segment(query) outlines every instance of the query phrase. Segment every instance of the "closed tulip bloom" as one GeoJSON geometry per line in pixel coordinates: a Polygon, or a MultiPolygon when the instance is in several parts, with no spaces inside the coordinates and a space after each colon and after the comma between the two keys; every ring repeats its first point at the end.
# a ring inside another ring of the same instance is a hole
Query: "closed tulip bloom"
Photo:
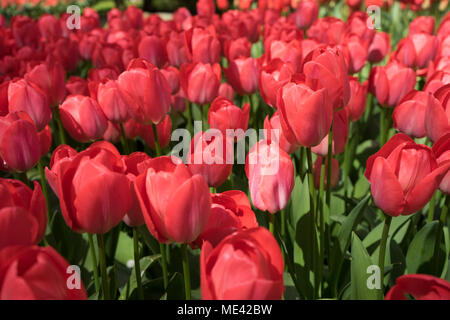
{"type": "Polygon", "coordinates": [[[55,16],[48,14],[44,14],[39,18],[38,23],[39,31],[42,37],[48,42],[56,41],[57,40],[62,36],[62,32],[61,27],[59,20],[55,16]]]}
{"type": "Polygon", "coordinates": [[[264,128],[267,132],[265,137],[269,142],[273,139],[277,140],[281,149],[285,151],[286,153],[291,154],[295,152],[301,146],[295,142],[293,143],[289,142],[283,132],[280,116],[279,112],[277,110],[269,120],[269,116],[267,116],[264,122],[264,128]]]}
{"type": "Polygon", "coordinates": [[[371,189],[375,204],[387,214],[391,216],[406,215],[414,213],[420,210],[428,203],[444,177],[450,168],[450,162],[444,163],[439,166],[437,162],[434,154],[430,148],[424,145],[417,144],[407,135],[400,133],[395,135],[376,153],[368,158],[365,174],[371,185],[371,189]]]}
{"type": "Polygon", "coordinates": [[[32,82],[42,90],[47,96],[47,100],[51,106],[55,106],[63,101],[66,94],[65,85],[65,71],[60,63],[44,63],[36,66],[33,69],[26,73],[24,77],[27,81],[32,82]]]}
{"type": "Polygon", "coordinates": [[[421,138],[426,136],[425,119],[427,108],[441,108],[440,103],[432,94],[421,91],[416,91],[414,90],[405,96],[394,109],[393,116],[393,126],[400,131],[414,138],[421,138]],[[435,104],[437,106],[431,106],[435,104]]]}
{"type": "Polygon", "coordinates": [[[167,61],[166,44],[162,39],[156,36],[152,35],[143,37],[139,43],[138,50],[139,57],[147,60],[159,68],[162,68],[167,61]]]}
{"type": "Polygon", "coordinates": [[[413,69],[406,67],[398,62],[392,61],[385,66],[379,66],[372,68],[369,79],[369,90],[377,99],[380,104],[385,107],[395,107],[401,99],[414,88],[416,81],[416,75],[413,69]]]}
{"type": "Polygon", "coordinates": [[[167,66],[163,69],[161,69],[161,73],[163,74],[170,86],[172,95],[177,93],[179,91],[180,87],[179,74],[179,70],[176,68],[172,66],[167,66]]]}
{"type": "Polygon", "coordinates": [[[307,34],[308,38],[313,38],[320,42],[324,44],[333,45],[339,44],[342,37],[344,33],[346,28],[346,24],[341,20],[337,18],[333,17],[325,17],[315,21],[311,27],[307,30],[307,34]]]}
{"type": "Polygon", "coordinates": [[[61,120],[64,127],[74,140],[81,142],[93,141],[102,137],[107,128],[107,118],[98,104],[95,100],[89,97],[78,95],[73,95],[66,98],[66,100],[60,105],[59,110],[61,116],[61,120]]]}
{"type": "Polygon", "coordinates": [[[223,135],[227,135],[227,129],[233,130],[237,130],[241,129],[243,135],[248,126],[250,106],[247,102],[243,105],[242,109],[237,106],[233,104],[233,102],[223,97],[217,97],[212,103],[209,110],[208,115],[208,123],[210,126],[210,128],[214,128],[220,130],[223,135]]]}
{"type": "Polygon", "coordinates": [[[328,102],[325,88],[315,91],[304,83],[297,83],[291,82],[279,89],[278,94],[277,103],[284,135],[291,144],[298,144],[306,147],[310,147],[318,145],[330,130],[333,116],[333,108],[332,104],[328,102]]]}
{"type": "Polygon", "coordinates": [[[358,79],[354,77],[349,77],[350,90],[351,92],[350,99],[346,107],[348,114],[350,120],[354,122],[360,119],[364,113],[366,106],[367,95],[368,87],[368,81],[366,81],[362,84],[360,84],[358,79]]]}
{"type": "Polygon", "coordinates": [[[49,168],[45,168],[46,177],[49,184],[52,189],[59,198],[58,187],[58,174],[59,168],[62,163],[67,161],[69,162],[77,155],[77,151],[71,147],[67,145],[63,144],[58,146],[53,152],[51,157],[50,164],[49,168]]]}
{"type": "Polygon", "coordinates": [[[125,18],[132,28],[136,29],[140,29],[142,27],[143,21],[143,12],[141,9],[131,5],[132,6],[128,6],[124,13],[125,18]]]}
{"type": "Polygon", "coordinates": [[[120,222],[131,207],[132,197],[130,189],[130,182],[125,173],[126,168],[117,149],[111,144],[105,141],[101,141],[93,144],[88,148],[72,157],[68,156],[60,161],[56,175],[58,195],[62,213],[65,221],[69,228],[76,232],[88,232],[92,234],[103,234],[108,232],[120,222]]]}
{"type": "Polygon", "coordinates": [[[229,100],[234,100],[234,97],[235,93],[233,89],[230,84],[226,83],[227,82],[222,82],[220,85],[218,95],[222,97],[226,98],[229,100]]]}
{"type": "Polygon", "coordinates": [[[269,61],[270,60],[279,59],[284,62],[291,64],[295,72],[299,72],[301,69],[303,56],[302,53],[302,47],[299,41],[295,40],[288,42],[283,41],[279,40],[276,40],[271,42],[267,51],[269,61]]]}
{"type": "Polygon", "coordinates": [[[250,193],[253,205],[261,211],[267,211],[273,214],[285,208],[290,198],[294,185],[294,169],[292,161],[288,154],[281,149],[275,141],[271,140],[270,143],[265,140],[261,140],[251,148],[247,156],[245,169],[249,184],[250,193]]]}
{"type": "Polygon", "coordinates": [[[427,81],[423,89],[423,91],[433,93],[433,94],[439,89],[444,86],[448,84],[450,84],[450,72],[442,71],[438,71],[434,73],[429,77],[427,77],[427,81]]]}
{"type": "Polygon", "coordinates": [[[229,61],[242,57],[250,57],[251,55],[251,42],[245,37],[240,37],[242,38],[234,39],[230,39],[225,41],[224,44],[224,55],[227,59],[229,61]]]}
{"type": "Polygon", "coordinates": [[[38,132],[35,125],[29,116],[23,112],[19,112],[17,113],[10,113],[4,117],[0,117],[0,169],[10,171],[19,171],[24,172],[34,167],[41,157],[41,147],[38,132]]]}
{"type": "Polygon", "coordinates": [[[218,96],[218,92],[221,80],[221,71],[219,63],[213,65],[207,64],[198,63],[194,64],[184,64],[180,70],[180,83],[183,90],[189,100],[194,103],[199,104],[209,104],[218,96]]]}
{"type": "Polygon", "coordinates": [[[37,244],[44,238],[47,222],[47,212],[45,199],[40,186],[38,182],[34,181],[34,191],[20,181],[11,179],[0,179],[0,232],[2,236],[0,239],[0,249],[13,245],[26,245],[37,244]]]}
{"type": "Polygon", "coordinates": [[[192,139],[188,158],[189,168],[193,174],[197,174],[203,177],[210,187],[217,187],[224,183],[232,171],[233,162],[233,158],[232,154],[233,140],[229,139],[225,134],[216,129],[211,129],[206,132],[200,132],[192,139]]]}
{"type": "Polygon", "coordinates": [[[198,15],[202,17],[206,17],[208,18],[213,16],[215,12],[215,5],[213,0],[198,0],[196,6],[198,15]]]}
{"type": "Polygon", "coordinates": [[[425,127],[427,135],[432,141],[437,141],[441,136],[450,131],[450,84],[449,84],[442,87],[435,92],[434,95],[439,101],[441,103],[433,103],[429,105],[426,111],[425,120],[425,127]]]}
{"type": "Polygon", "coordinates": [[[177,161],[176,158],[163,156],[149,161],[147,169],[137,177],[134,184],[136,192],[147,227],[151,233],[159,242],[166,243],[174,242],[183,243],[189,243],[195,240],[201,233],[205,227],[210,216],[211,198],[208,186],[203,177],[199,175],[193,175],[189,169],[181,160],[177,161]]]}
{"type": "Polygon", "coordinates": [[[326,103],[331,103],[334,109],[335,110],[345,106],[348,102],[350,98],[350,92],[349,81],[347,73],[347,68],[344,57],[342,52],[337,49],[325,48],[317,48],[310,53],[306,58],[303,66],[303,70],[306,77],[306,83],[315,90],[323,88],[327,91],[329,101],[326,103]]]}
{"type": "Polygon", "coordinates": [[[371,42],[368,49],[368,61],[371,63],[375,63],[379,62],[384,59],[385,56],[389,53],[391,48],[390,41],[390,35],[389,33],[381,32],[376,32],[371,42]]]}
{"type": "Polygon", "coordinates": [[[5,81],[0,84],[0,116],[4,116],[8,114],[9,113],[8,106],[8,91],[9,81],[5,81]]]}
{"type": "MultiPolygon", "coordinates": [[[[158,138],[158,142],[161,149],[167,147],[171,141],[172,123],[171,119],[168,114],[161,122],[156,125],[157,132],[158,138]]],[[[148,146],[153,150],[155,150],[155,143],[153,129],[152,125],[141,125],[139,130],[139,134],[143,139],[148,146]]]]}
{"type": "Polygon", "coordinates": [[[212,64],[220,62],[220,51],[221,49],[219,41],[210,29],[195,28],[188,30],[185,34],[186,39],[187,51],[190,56],[190,60],[195,63],[207,63],[212,64]]]}
{"type": "Polygon", "coordinates": [[[279,245],[274,237],[267,229],[259,227],[235,232],[223,239],[214,249],[210,242],[205,242],[202,247],[200,259],[200,270],[202,299],[209,300],[281,300],[284,290],[283,277],[284,263],[279,245]]]}
{"type": "Polygon", "coordinates": [[[72,272],[68,272],[70,269],[69,263],[55,250],[51,247],[27,246],[18,245],[5,248],[0,251],[0,300],[87,300],[87,294],[83,283],[79,280],[73,280],[72,272]]]}
{"type": "Polygon", "coordinates": [[[430,35],[434,33],[435,25],[435,17],[429,16],[420,16],[416,18],[409,24],[409,29],[408,34],[410,35],[420,33],[425,33],[430,34],[430,35]]]}
{"type": "Polygon", "coordinates": [[[296,10],[294,14],[294,20],[297,27],[303,30],[306,30],[317,20],[319,11],[319,6],[316,1],[308,0],[306,1],[301,1],[298,5],[296,10]]]}
{"type": "Polygon", "coordinates": [[[343,42],[345,45],[342,47],[347,54],[348,58],[347,62],[348,66],[348,73],[353,74],[359,72],[366,65],[368,52],[366,45],[363,41],[358,35],[351,34],[344,37],[343,42]]]}
{"type": "Polygon", "coordinates": [[[118,79],[119,88],[126,93],[135,103],[129,103],[131,114],[135,120],[144,124],[156,124],[160,122],[170,110],[170,93],[171,89],[163,74],[155,67],[147,69],[136,67],[128,70],[122,73],[118,79]]]}
{"type": "Polygon", "coordinates": [[[259,80],[259,89],[264,100],[267,104],[277,109],[277,93],[280,88],[284,85],[290,82],[291,78],[295,71],[291,63],[285,63],[279,59],[273,59],[270,63],[263,67],[260,73],[259,80]]]}
{"type": "Polygon", "coordinates": [[[420,69],[427,67],[428,63],[433,60],[434,60],[439,43],[437,38],[435,36],[424,33],[418,33],[416,34],[410,35],[406,38],[402,39],[399,43],[396,51],[395,52],[395,59],[399,60],[404,64],[409,67],[416,67],[420,69]]]}
{"type": "MultiPolygon", "coordinates": [[[[344,152],[348,137],[349,123],[348,117],[348,113],[346,109],[342,109],[333,113],[333,123],[332,150],[333,156],[344,152]]],[[[324,156],[328,155],[328,135],[322,139],[320,144],[311,148],[312,152],[319,155],[324,156]]]]}
{"type": "Polygon", "coordinates": [[[22,111],[27,113],[34,122],[38,131],[42,131],[49,122],[51,118],[51,110],[49,106],[47,97],[44,92],[35,85],[23,79],[10,83],[8,89],[8,102],[9,112],[15,112],[22,111]]]}
{"type": "Polygon", "coordinates": [[[192,244],[195,247],[201,247],[204,241],[208,241],[214,247],[218,245],[222,239],[237,230],[241,230],[255,228],[259,226],[246,194],[244,192],[237,190],[231,190],[220,193],[212,194],[211,214],[207,224],[204,230],[192,244]]]}
{"type": "Polygon", "coordinates": [[[259,66],[258,61],[254,58],[240,58],[233,60],[229,62],[229,67],[224,69],[225,75],[228,81],[233,88],[238,94],[242,95],[246,95],[254,93],[258,88],[259,66]]]}
{"type": "Polygon", "coordinates": [[[166,45],[167,54],[169,63],[177,68],[181,67],[185,63],[189,61],[189,55],[187,49],[185,45],[185,38],[183,33],[172,32],[168,41],[166,45]]]}
{"type": "Polygon", "coordinates": [[[97,100],[107,119],[113,122],[118,123],[122,123],[128,120],[130,116],[129,111],[131,107],[129,105],[132,101],[129,97],[125,97],[126,93],[125,93],[119,88],[118,81],[114,80],[109,80],[105,83],[100,83],[98,87],[97,96],[97,100]]]}
{"type": "Polygon", "coordinates": [[[447,280],[424,274],[407,274],[401,276],[396,279],[396,283],[385,296],[385,300],[409,300],[411,295],[416,300],[450,300],[450,284],[447,280]]]}
{"type": "MultiPolygon", "coordinates": [[[[443,164],[447,161],[450,161],[450,132],[441,137],[433,146],[432,149],[437,159],[439,165],[443,164]]],[[[442,180],[440,186],[439,184],[439,188],[444,194],[450,195],[450,170],[442,180]]]]}
{"type": "MultiPolygon", "coordinates": [[[[314,186],[317,190],[318,189],[320,188],[321,176],[321,172],[323,161],[324,161],[324,157],[320,156],[318,156],[313,166],[314,182],[314,186]]],[[[333,188],[338,184],[339,180],[339,163],[337,159],[336,158],[332,158],[331,179],[331,188],[333,188]]],[[[324,178],[324,187],[326,190],[327,186],[328,158],[325,158],[325,174],[323,178],[324,178]]]]}
{"type": "Polygon", "coordinates": [[[123,219],[126,224],[131,227],[142,226],[145,222],[134,187],[134,182],[136,178],[140,173],[138,166],[145,161],[151,159],[148,155],[142,152],[135,152],[129,155],[121,156],[126,166],[126,174],[130,182],[130,188],[132,196],[132,203],[131,207],[127,212],[123,219]]]}

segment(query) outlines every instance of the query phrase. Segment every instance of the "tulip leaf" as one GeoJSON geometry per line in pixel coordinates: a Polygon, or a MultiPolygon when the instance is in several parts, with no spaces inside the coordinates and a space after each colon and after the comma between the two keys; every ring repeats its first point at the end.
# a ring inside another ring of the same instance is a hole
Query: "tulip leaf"
{"type": "Polygon", "coordinates": [[[421,266],[428,262],[433,257],[435,244],[439,225],[439,221],[433,221],[426,224],[415,236],[410,244],[406,255],[406,259],[407,273],[419,273],[421,266]]]}
{"type": "Polygon", "coordinates": [[[300,218],[308,212],[309,212],[309,191],[308,180],[306,176],[303,180],[299,176],[295,176],[295,185],[291,197],[292,201],[291,210],[291,219],[292,217],[291,223],[294,227],[296,225],[300,218]]]}
{"type": "MultiPolygon", "coordinates": [[[[394,239],[397,243],[401,243],[409,226],[409,222],[413,215],[404,216],[402,215],[392,219],[392,222],[389,231],[389,237],[395,234],[394,239]]],[[[383,227],[383,223],[379,223],[363,240],[363,245],[364,243],[365,248],[369,248],[371,246],[380,242],[383,227]]]]}
{"type": "Polygon", "coordinates": [[[129,261],[134,259],[133,250],[132,251],[133,245],[133,239],[128,236],[125,232],[120,232],[119,234],[119,238],[117,248],[116,257],[115,255],[116,260],[125,265],[129,262],[129,261]]]}
{"type": "Polygon", "coordinates": [[[371,274],[368,270],[369,267],[374,265],[369,255],[366,250],[361,241],[355,233],[352,233],[351,250],[351,298],[361,300],[374,300],[378,298],[380,294],[380,290],[373,288],[374,289],[369,288],[369,278],[371,274]]]}
{"type": "Polygon", "coordinates": [[[449,270],[449,259],[448,259],[450,252],[450,243],[449,228],[446,226],[444,226],[443,229],[444,234],[445,252],[445,257],[447,257],[445,260],[444,266],[442,271],[441,278],[446,278],[448,281],[448,275],[450,275],[449,270]]]}

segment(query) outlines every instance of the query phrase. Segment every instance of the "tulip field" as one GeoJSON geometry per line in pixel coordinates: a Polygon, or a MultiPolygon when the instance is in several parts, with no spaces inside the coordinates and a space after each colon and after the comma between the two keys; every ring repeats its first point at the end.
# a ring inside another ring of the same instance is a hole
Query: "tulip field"
{"type": "Polygon", "coordinates": [[[1,0],[0,5],[0,300],[450,300],[450,5],[448,0],[317,0],[79,1],[31,1],[1,0]]]}

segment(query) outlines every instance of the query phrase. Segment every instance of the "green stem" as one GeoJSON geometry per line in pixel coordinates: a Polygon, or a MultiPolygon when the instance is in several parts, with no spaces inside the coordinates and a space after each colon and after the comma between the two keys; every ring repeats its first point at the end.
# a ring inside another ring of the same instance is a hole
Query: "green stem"
{"type": "Polygon", "coordinates": [[[319,273],[318,266],[317,256],[315,253],[316,244],[317,240],[316,235],[316,230],[315,207],[316,207],[315,200],[314,177],[313,171],[312,156],[311,148],[306,148],[307,159],[308,165],[308,176],[309,180],[308,182],[309,186],[310,200],[310,227],[313,231],[312,248],[312,264],[311,269],[314,273],[314,298],[317,298],[318,294],[319,286],[318,279],[319,281],[318,274],[319,273]]]}
{"type": "Polygon", "coordinates": [[[190,278],[189,261],[188,256],[187,245],[188,244],[184,243],[181,248],[182,250],[183,266],[184,280],[185,284],[185,288],[186,300],[191,300],[191,282],[190,278]]]}
{"type": "Polygon", "coordinates": [[[286,227],[286,218],[285,209],[283,209],[282,208],[280,217],[281,221],[281,236],[284,241],[285,234],[287,232],[285,231],[286,227]]]}
{"type": "Polygon", "coordinates": [[[428,213],[428,217],[427,222],[430,222],[434,220],[435,204],[436,204],[437,192],[435,192],[432,197],[430,201],[430,203],[428,213]]]}
{"type": "Polygon", "coordinates": [[[333,125],[332,123],[330,130],[328,140],[328,151],[327,160],[328,164],[327,169],[327,183],[326,202],[328,210],[330,209],[331,199],[331,184],[332,166],[332,162],[333,154],[332,150],[333,134],[333,125]]]}
{"type": "Polygon", "coordinates": [[[42,162],[42,158],[41,158],[38,163],[38,167],[40,175],[42,190],[46,201],[47,211],[47,222],[50,223],[50,206],[48,194],[48,190],[46,182],[45,174],[44,169],[42,162]]]}
{"type": "Polygon", "coordinates": [[[153,122],[152,125],[153,130],[154,138],[155,149],[157,157],[161,156],[161,151],[159,143],[158,135],[157,131],[157,127],[153,122]]]}
{"type": "Polygon", "coordinates": [[[120,127],[121,135],[120,137],[123,150],[123,151],[127,156],[130,152],[124,128],[122,123],[120,123],[120,127]]]}
{"type": "Polygon", "coordinates": [[[310,211],[314,216],[315,200],[314,179],[313,169],[311,148],[306,148],[307,159],[308,165],[308,176],[310,199],[310,211]]]}
{"type": "Polygon", "coordinates": [[[390,225],[392,220],[392,216],[386,215],[385,217],[381,240],[380,244],[379,255],[379,264],[381,280],[381,296],[384,297],[384,271],[385,257],[387,241],[390,225]]]}
{"type": "Polygon", "coordinates": [[[88,233],[88,238],[90,249],[91,258],[93,267],[94,277],[95,288],[97,293],[99,292],[100,288],[99,278],[98,273],[98,266],[93,239],[92,234],[88,233]]]}
{"type": "Polygon", "coordinates": [[[109,300],[110,298],[109,285],[107,272],[106,265],[106,257],[105,252],[104,239],[102,234],[97,234],[97,240],[99,253],[100,267],[102,280],[103,292],[103,296],[104,300],[109,300]]]}
{"type": "Polygon", "coordinates": [[[64,128],[62,124],[59,111],[59,107],[55,107],[57,108],[53,108],[53,115],[57,124],[59,133],[60,141],[61,144],[67,144],[66,141],[65,133],[64,128]]]}
{"type": "Polygon", "coordinates": [[[353,142],[352,136],[352,132],[353,124],[351,121],[349,124],[349,133],[350,133],[349,137],[350,137],[348,142],[347,140],[347,145],[345,146],[344,155],[344,170],[343,174],[344,184],[344,193],[347,197],[348,195],[348,187],[349,175],[351,163],[349,157],[350,159],[350,150],[352,146],[352,140],[353,142]]]}
{"type": "Polygon", "coordinates": [[[274,220],[274,214],[269,213],[269,230],[272,234],[273,235],[275,236],[274,231],[275,233],[274,220]]]}
{"type": "Polygon", "coordinates": [[[325,233],[324,212],[325,208],[324,207],[323,195],[324,191],[324,185],[326,165],[324,157],[322,159],[321,172],[320,176],[319,199],[318,206],[320,209],[318,210],[319,222],[320,249],[319,256],[318,269],[319,267],[318,282],[322,289],[323,287],[323,268],[324,264],[325,242],[325,233]]]}
{"type": "Polygon", "coordinates": [[[135,274],[137,283],[138,295],[140,300],[144,300],[144,294],[142,285],[141,272],[140,267],[139,246],[138,234],[135,228],[133,228],[133,238],[134,254],[135,270],[135,274]]]}
{"type": "MultiPolygon", "coordinates": [[[[448,212],[448,208],[450,205],[450,196],[446,195],[445,196],[444,201],[444,205],[441,211],[441,215],[439,221],[439,226],[438,233],[436,239],[434,251],[434,256],[436,256],[436,261],[440,262],[443,258],[443,252],[440,248],[441,238],[442,240],[443,229],[446,225],[447,214],[448,212]]],[[[436,263],[435,266],[435,275],[442,277],[446,276],[444,274],[441,275],[442,269],[442,265],[439,264],[441,263],[436,263]]]]}
{"type": "Polygon", "coordinates": [[[165,246],[163,243],[159,243],[160,246],[161,262],[162,267],[163,275],[164,288],[166,289],[168,285],[168,270],[167,266],[166,253],[165,246]]]}
{"type": "Polygon", "coordinates": [[[389,120],[390,112],[389,108],[385,108],[381,107],[380,116],[380,146],[382,146],[386,143],[388,139],[389,125],[389,120]]]}
{"type": "Polygon", "coordinates": [[[192,134],[193,130],[193,122],[192,109],[190,101],[187,98],[186,100],[187,118],[187,127],[190,133],[192,134]]]}
{"type": "Polygon", "coordinates": [[[445,226],[447,222],[447,216],[448,210],[450,206],[450,197],[449,195],[445,195],[444,206],[442,209],[440,218],[440,222],[445,226]]]}

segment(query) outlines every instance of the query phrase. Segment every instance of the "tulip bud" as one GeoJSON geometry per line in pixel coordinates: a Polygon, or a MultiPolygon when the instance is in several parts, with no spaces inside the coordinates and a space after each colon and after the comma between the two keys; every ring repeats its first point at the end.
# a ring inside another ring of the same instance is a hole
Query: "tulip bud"
{"type": "Polygon", "coordinates": [[[273,59],[270,63],[263,67],[260,73],[259,80],[259,89],[263,98],[267,104],[275,108],[277,108],[276,102],[278,90],[290,81],[292,76],[294,73],[294,69],[291,63],[285,63],[279,59],[273,59]]]}
{"type": "Polygon", "coordinates": [[[349,77],[350,92],[351,91],[350,99],[346,107],[348,114],[350,120],[354,122],[359,120],[364,113],[366,107],[366,103],[368,87],[368,81],[366,81],[362,84],[360,84],[358,79],[354,77],[349,77]]]}
{"type": "Polygon", "coordinates": [[[374,36],[370,45],[369,44],[368,53],[368,61],[371,63],[375,63],[379,62],[384,59],[385,56],[389,53],[391,48],[390,41],[390,34],[383,32],[377,32],[374,36]]]}

